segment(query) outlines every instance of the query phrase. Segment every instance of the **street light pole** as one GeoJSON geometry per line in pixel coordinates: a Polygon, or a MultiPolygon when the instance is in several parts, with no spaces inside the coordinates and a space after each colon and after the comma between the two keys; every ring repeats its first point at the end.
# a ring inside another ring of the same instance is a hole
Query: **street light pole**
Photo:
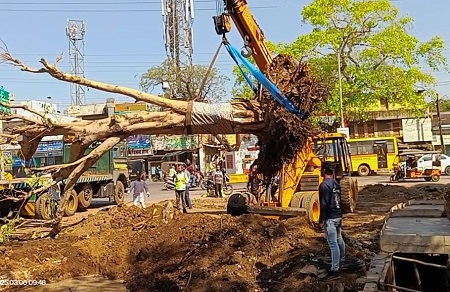
{"type": "Polygon", "coordinates": [[[444,143],[444,139],[442,131],[442,122],[440,112],[440,105],[439,94],[437,94],[436,97],[436,108],[438,120],[439,134],[440,135],[441,151],[444,154],[446,154],[446,146],[444,143]]]}
{"type": "Polygon", "coordinates": [[[342,128],[344,128],[344,124],[343,107],[343,99],[342,94],[343,96],[342,87],[342,83],[341,64],[341,46],[339,46],[337,54],[338,68],[339,87],[339,88],[340,109],[341,127],[342,128]]]}

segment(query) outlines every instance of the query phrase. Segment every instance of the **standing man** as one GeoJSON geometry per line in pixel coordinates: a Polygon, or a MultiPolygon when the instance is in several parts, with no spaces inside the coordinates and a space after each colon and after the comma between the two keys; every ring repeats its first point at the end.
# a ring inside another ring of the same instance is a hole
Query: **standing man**
{"type": "Polygon", "coordinates": [[[192,209],[192,203],[190,197],[190,193],[191,181],[192,177],[190,172],[185,166],[183,167],[184,171],[189,179],[187,184],[186,187],[185,196],[185,200],[186,204],[189,209],[192,209]]]}
{"type": "Polygon", "coordinates": [[[130,193],[134,194],[133,195],[133,205],[138,207],[139,203],[141,204],[143,209],[145,209],[146,208],[144,194],[144,190],[147,194],[149,197],[149,193],[145,180],[142,180],[142,177],[144,177],[144,174],[140,175],[139,170],[137,173],[137,179],[131,183],[130,193]]]}
{"type": "Polygon", "coordinates": [[[183,166],[182,165],[178,165],[178,170],[176,175],[175,176],[175,188],[176,202],[178,210],[183,210],[183,213],[187,213],[186,206],[186,199],[185,194],[189,180],[189,176],[186,173],[183,166]]]}
{"type": "Polygon", "coordinates": [[[338,182],[334,178],[334,167],[329,164],[323,164],[323,171],[324,179],[319,188],[320,212],[319,224],[324,231],[325,229],[326,236],[331,252],[331,257],[332,263],[331,268],[327,276],[322,280],[333,280],[339,278],[339,264],[345,260],[345,243],[342,236],[342,222],[341,199],[341,188],[338,182]]]}
{"type": "Polygon", "coordinates": [[[212,175],[215,188],[215,193],[216,197],[218,197],[222,198],[222,185],[224,182],[224,176],[219,164],[216,165],[216,170],[212,175]]]}

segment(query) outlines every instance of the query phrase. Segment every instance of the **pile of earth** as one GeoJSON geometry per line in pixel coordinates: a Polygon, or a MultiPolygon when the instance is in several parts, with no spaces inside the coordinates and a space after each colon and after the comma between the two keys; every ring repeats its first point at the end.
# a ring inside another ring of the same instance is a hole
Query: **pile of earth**
{"type": "MultiPolygon", "coordinates": [[[[313,228],[302,218],[293,218],[285,220],[274,220],[255,215],[232,217],[219,210],[226,203],[222,200],[209,199],[204,204],[214,215],[197,213],[185,214],[176,212],[166,225],[161,218],[164,209],[163,205],[152,205],[145,210],[135,207],[121,206],[98,212],[77,225],[64,229],[56,239],[42,239],[26,242],[15,242],[8,246],[0,246],[0,278],[13,279],[46,279],[49,283],[84,275],[100,275],[112,279],[124,279],[130,291],[336,291],[359,291],[362,287],[355,283],[360,274],[344,273],[340,281],[326,284],[315,277],[301,274],[300,269],[309,264],[315,255],[330,255],[323,233],[313,228]]],[[[360,193],[358,211],[344,217],[344,230],[349,254],[363,259],[368,263],[371,256],[378,251],[378,236],[386,214],[392,206],[399,202],[414,198],[435,199],[442,198],[445,187],[421,188],[406,188],[399,186],[374,185],[363,188],[360,193]]],[[[21,287],[11,288],[1,287],[9,291],[18,291],[21,287]]]]}
{"type": "MultiPolygon", "coordinates": [[[[88,218],[80,224],[63,230],[57,239],[43,239],[0,247],[0,256],[4,259],[0,265],[0,275],[8,278],[19,279],[23,278],[42,279],[52,282],[84,275],[100,275],[113,279],[124,279],[130,291],[293,291],[326,291],[328,285],[322,283],[312,276],[300,275],[299,270],[310,262],[312,254],[328,255],[328,248],[323,233],[316,231],[302,218],[283,220],[266,219],[258,215],[249,215],[234,217],[227,215],[183,214],[176,212],[168,224],[163,223],[160,216],[162,205],[153,205],[144,211],[136,207],[114,207],[107,211],[102,211],[88,218]],[[296,281],[287,283],[283,280],[289,277],[295,277],[296,281]]],[[[358,275],[344,275],[343,283],[351,291],[357,291],[353,284],[358,275]]],[[[349,244],[349,254],[367,259],[366,255],[349,244]]]]}

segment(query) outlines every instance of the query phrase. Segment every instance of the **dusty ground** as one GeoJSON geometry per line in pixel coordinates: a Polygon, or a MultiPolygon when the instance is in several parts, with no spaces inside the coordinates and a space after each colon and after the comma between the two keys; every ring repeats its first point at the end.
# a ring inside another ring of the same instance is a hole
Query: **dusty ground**
{"type": "MultiPolygon", "coordinates": [[[[327,291],[345,287],[345,291],[357,291],[359,287],[354,283],[359,274],[345,274],[340,283],[323,283],[313,277],[300,274],[299,270],[308,263],[311,254],[325,255],[330,254],[322,232],[315,231],[302,217],[279,221],[267,219],[256,215],[248,215],[234,218],[219,211],[225,206],[225,201],[217,199],[208,199],[196,202],[196,207],[211,210],[204,214],[199,213],[187,214],[175,213],[174,218],[167,224],[163,223],[160,215],[162,207],[154,205],[144,211],[135,207],[116,207],[89,217],[78,225],[67,228],[56,240],[46,239],[17,243],[0,247],[0,279],[44,279],[49,283],[72,277],[97,274],[113,279],[124,279],[130,291],[327,291]]],[[[415,198],[437,199],[443,197],[444,185],[409,187],[375,185],[366,187],[360,192],[358,212],[345,217],[344,225],[349,254],[363,258],[368,262],[371,255],[378,251],[378,233],[382,226],[385,213],[396,203],[415,198]]],[[[21,286],[0,289],[19,290],[21,286]]]]}

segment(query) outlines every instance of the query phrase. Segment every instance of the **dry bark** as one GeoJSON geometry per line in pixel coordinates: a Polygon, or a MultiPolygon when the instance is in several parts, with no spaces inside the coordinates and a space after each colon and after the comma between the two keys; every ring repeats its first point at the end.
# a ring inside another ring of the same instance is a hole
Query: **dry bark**
{"type": "MultiPolygon", "coordinates": [[[[68,123],[41,114],[34,118],[11,116],[5,118],[21,118],[26,124],[7,129],[6,134],[11,137],[22,136],[21,144],[23,152],[27,158],[31,158],[43,136],[54,135],[75,135],[75,140],[72,144],[70,162],[65,165],[46,167],[45,169],[58,169],[53,175],[56,181],[68,178],[66,190],[58,209],[58,214],[53,235],[57,233],[69,192],[81,174],[91,166],[101,156],[121,140],[131,135],[144,134],[233,134],[247,133],[258,135],[261,148],[259,164],[265,175],[269,178],[280,169],[282,162],[293,158],[303,146],[306,140],[313,132],[313,128],[298,117],[291,114],[264,90],[259,94],[260,98],[253,101],[232,101],[227,111],[228,115],[217,116],[217,107],[209,106],[203,109],[203,116],[207,123],[187,125],[188,118],[199,113],[191,110],[191,106],[188,102],[160,97],[133,89],[96,81],[62,72],[57,68],[58,58],[53,65],[44,59],[40,60],[42,67],[38,69],[30,67],[5,50],[0,56],[5,62],[18,67],[23,71],[34,73],[44,73],[62,81],[75,83],[100,90],[129,96],[137,101],[142,101],[162,107],[166,111],[158,112],[138,112],[91,121],[78,120],[68,123]],[[84,152],[91,143],[107,139],[87,156],[83,157],[84,152]]],[[[310,76],[307,65],[295,63],[290,57],[276,57],[269,71],[269,76],[281,89],[292,102],[306,112],[313,111],[317,103],[327,96],[324,88],[310,76]]],[[[200,108],[199,104],[194,104],[193,108],[200,108]]]]}

